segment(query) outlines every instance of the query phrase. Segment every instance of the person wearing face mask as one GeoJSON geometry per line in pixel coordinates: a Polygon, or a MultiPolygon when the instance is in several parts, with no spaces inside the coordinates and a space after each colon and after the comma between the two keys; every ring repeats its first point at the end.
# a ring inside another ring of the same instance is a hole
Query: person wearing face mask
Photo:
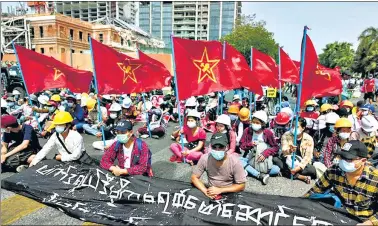
{"type": "Polygon", "coordinates": [[[186,121],[186,125],[181,130],[173,132],[172,136],[176,138],[178,142],[171,144],[170,149],[173,154],[170,158],[170,162],[181,162],[184,157],[189,164],[193,164],[200,159],[203,154],[205,145],[206,138],[206,134],[205,130],[201,128],[199,124],[200,120],[200,115],[197,111],[193,110],[187,114],[186,121]],[[184,146],[184,151],[182,148],[180,141],[180,137],[181,133],[184,136],[187,142],[184,146]]]}
{"type": "Polygon", "coordinates": [[[305,118],[314,119],[316,120],[320,115],[320,114],[316,109],[317,104],[315,100],[309,100],[305,102],[305,111],[303,111],[300,115],[301,118],[305,118]]]}
{"type": "Polygon", "coordinates": [[[228,109],[228,116],[230,117],[231,123],[231,127],[235,132],[236,128],[236,122],[238,121],[239,107],[236,105],[231,105],[228,109]]]}
{"type": "Polygon", "coordinates": [[[316,179],[317,175],[315,167],[311,164],[313,156],[314,150],[314,142],[312,137],[304,131],[306,127],[306,120],[303,118],[299,118],[298,120],[297,137],[296,147],[294,144],[295,124],[293,123],[291,130],[287,132],[283,135],[281,139],[282,153],[280,157],[276,159],[274,163],[280,167],[282,174],[286,177],[290,177],[290,175],[294,175],[294,178],[301,180],[307,183],[307,184],[311,183],[311,179],[316,179]],[[296,151],[296,158],[294,168],[292,168],[292,153],[296,151]]]}
{"type": "Polygon", "coordinates": [[[367,164],[367,159],[368,151],[365,145],[359,141],[352,140],[344,144],[341,149],[337,153],[341,159],[339,163],[334,165],[326,171],[323,175],[315,184],[303,197],[310,198],[314,194],[323,194],[331,190],[341,201],[344,209],[350,214],[359,218],[362,223],[356,225],[378,225],[378,188],[377,184],[378,178],[378,170],[367,164]]]}
{"type": "Polygon", "coordinates": [[[290,130],[291,117],[288,113],[284,112],[279,112],[281,113],[278,113],[274,120],[273,133],[274,131],[275,138],[278,145],[281,143],[281,138],[283,134],[290,130]]]}
{"type": "Polygon", "coordinates": [[[375,89],[375,81],[372,74],[370,74],[367,79],[364,80],[363,89],[364,93],[364,99],[365,103],[369,103],[372,104],[374,97],[375,89]]]}
{"type": "Polygon", "coordinates": [[[276,141],[273,133],[270,129],[266,128],[268,121],[268,117],[265,111],[256,111],[252,117],[251,126],[245,129],[242,137],[240,143],[240,148],[245,151],[243,157],[240,159],[247,173],[261,180],[265,186],[268,182],[269,175],[277,175],[280,171],[279,167],[273,164],[273,157],[278,154],[279,147],[276,141]],[[263,163],[266,163],[269,167],[264,172],[260,172],[258,166],[263,163]]]}
{"type": "Polygon", "coordinates": [[[108,119],[107,110],[106,108],[102,106],[100,107],[101,115],[101,119],[100,119],[98,110],[97,101],[93,99],[89,99],[87,102],[88,115],[87,122],[83,126],[84,131],[99,138],[102,137],[102,132],[100,131],[101,127],[105,124],[108,119]]]}
{"type": "Polygon", "coordinates": [[[243,167],[237,154],[228,154],[229,141],[225,133],[217,133],[212,136],[210,143],[211,147],[211,151],[201,157],[198,163],[194,168],[191,177],[192,184],[203,193],[203,194],[211,199],[221,199],[223,193],[234,193],[241,192],[245,189],[246,177],[243,167]],[[208,179],[208,187],[200,178],[205,171],[208,179]]]}
{"type": "Polygon", "coordinates": [[[91,165],[96,165],[93,159],[87,154],[85,150],[83,137],[76,131],[72,130],[72,126],[73,118],[69,112],[61,111],[55,115],[53,122],[53,126],[55,127],[55,134],[52,135],[47,142],[34,158],[28,167],[31,167],[39,163],[43,159],[44,159],[49,152],[53,150],[57,150],[58,154],[55,155],[54,159],[60,161],[64,162],[75,161],[86,164],[91,165]]]}
{"type": "Polygon", "coordinates": [[[351,140],[351,130],[352,124],[349,119],[343,118],[339,118],[341,119],[337,120],[335,126],[334,126],[337,136],[334,136],[328,140],[328,141],[323,152],[324,158],[324,162],[323,160],[324,165],[328,168],[332,166],[333,164],[338,162],[338,159],[334,157],[336,157],[335,153],[346,143],[350,140],[351,140]]]}
{"type": "MultiPolygon", "coordinates": [[[[215,133],[214,131],[213,136],[217,133],[225,133],[229,141],[228,145],[229,149],[227,153],[229,154],[233,154],[235,152],[236,142],[236,135],[234,131],[232,130],[231,125],[231,121],[229,116],[225,114],[221,114],[223,115],[218,116],[215,122],[215,133]]],[[[210,149],[211,151],[211,146],[209,146],[206,151],[207,153],[210,149]]]]}
{"type": "Polygon", "coordinates": [[[376,119],[371,115],[366,115],[368,116],[363,116],[361,120],[361,128],[355,132],[354,131],[351,135],[351,140],[359,140],[363,143],[364,143],[368,150],[368,158],[370,158],[373,154],[375,150],[375,149],[378,145],[377,140],[377,133],[378,123],[376,119]]]}
{"type": "Polygon", "coordinates": [[[139,113],[136,109],[136,108],[133,104],[131,99],[128,97],[126,97],[123,101],[121,107],[122,105],[122,119],[129,120],[133,122],[134,122],[136,118],[139,114],[139,113]]]}
{"type": "Polygon", "coordinates": [[[151,165],[151,154],[150,150],[148,146],[145,142],[140,139],[135,137],[133,133],[133,125],[130,121],[124,120],[120,120],[115,128],[117,141],[115,142],[107,149],[102,157],[100,164],[100,167],[111,172],[116,176],[139,175],[144,175],[153,176],[151,165]],[[118,165],[114,164],[117,159],[118,165]]]}
{"type": "Polygon", "coordinates": [[[352,114],[352,111],[354,106],[352,102],[348,100],[345,100],[340,103],[340,109],[344,109],[342,110],[346,111],[346,118],[348,118],[352,123],[352,131],[356,131],[360,129],[361,125],[360,126],[360,122],[356,115],[352,114]]]}
{"type": "MultiPolygon", "coordinates": [[[[161,109],[159,109],[155,107],[151,105],[147,111],[148,118],[149,128],[150,129],[152,138],[158,139],[163,137],[165,134],[166,130],[164,124],[163,115],[161,109]]],[[[149,134],[147,125],[146,123],[143,127],[139,128],[137,134],[142,138],[148,138],[149,134]]]]}
{"type": "Polygon", "coordinates": [[[41,148],[37,135],[32,126],[28,125],[20,125],[15,117],[10,115],[5,115],[1,117],[2,142],[1,153],[1,157],[2,171],[15,171],[20,172],[31,163],[36,154],[41,148]]]}
{"type": "Polygon", "coordinates": [[[66,99],[67,101],[67,112],[69,112],[72,116],[74,119],[73,123],[71,124],[75,125],[73,127],[74,130],[79,130],[77,131],[82,132],[83,126],[85,123],[84,110],[81,106],[77,104],[76,99],[77,98],[73,95],[67,95],[66,99]]]}
{"type": "Polygon", "coordinates": [[[47,111],[49,116],[48,117],[46,122],[45,123],[43,130],[39,135],[44,138],[48,138],[48,136],[50,136],[53,129],[54,129],[53,124],[53,120],[56,114],[60,112],[57,108],[58,108],[58,106],[56,102],[50,100],[50,101],[47,102],[46,107],[48,108],[44,109],[33,108],[33,110],[39,113],[43,113],[47,111]]]}
{"type": "Polygon", "coordinates": [[[245,108],[242,108],[239,112],[238,116],[239,116],[235,123],[235,130],[237,137],[236,139],[236,143],[237,147],[236,146],[236,151],[240,153],[240,142],[242,138],[244,132],[250,125],[250,113],[249,109],[245,108]]]}

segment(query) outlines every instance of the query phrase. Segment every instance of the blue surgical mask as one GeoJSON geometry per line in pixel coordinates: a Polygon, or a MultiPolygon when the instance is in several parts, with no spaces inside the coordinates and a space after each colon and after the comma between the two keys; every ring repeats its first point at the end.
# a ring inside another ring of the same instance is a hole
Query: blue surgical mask
{"type": "Polygon", "coordinates": [[[211,153],[212,157],[218,161],[220,161],[224,159],[225,155],[225,151],[219,151],[211,150],[210,155],[211,153]]]}
{"type": "Polygon", "coordinates": [[[330,125],[329,127],[329,131],[332,133],[334,133],[335,132],[334,125],[330,125]]]}
{"type": "Polygon", "coordinates": [[[309,107],[308,107],[305,109],[309,112],[311,112],[315,110],[315,108],[311,106],[309,107]]]}
{"type": "Polygon", "coordinates": [[[339,166],[344,172],[349,173],[355,172],[357,169],[355,167],[355,163],[353,162],[348,162],[342,159],[342,160],[339,161],[339,166]]]}
{"type": "Polygon", "coordinates": [[[238,118],[238,117],[239,116],[230,114],[229,116],[232,122],[236,121],[238,118]]]}
{"type": "Polygon", "coordinates": [[[65,126],[59,125],[55,127],[56,132],[60,134],[64,132],[66,128],[65,126]]]}
{"type": "Polygon", "coordinates": [[[123,144],[127,143],[129,140],[130,138],[131,137],[126,134],[117,134],[117,138],[118,142],[119,142],[123,144]]]}

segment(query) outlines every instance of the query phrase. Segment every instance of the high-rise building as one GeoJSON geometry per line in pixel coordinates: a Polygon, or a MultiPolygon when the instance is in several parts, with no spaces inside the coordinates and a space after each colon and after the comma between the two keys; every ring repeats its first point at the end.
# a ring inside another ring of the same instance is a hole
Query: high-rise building
{"type": "Polygon", "coordinates": [[[48,8],[50,11],[53,10],[58,13],[68,16],[81,19],[81,20],[90,22],[102,18],[106,17],[111,18],[116,18],[124,21],[130,24],[135,25],[136,21],[137,8],[137,4],[133,2],[111,1],[99,1],[95,2],[87,1],[58,1],[56,2],[48,2],[48,8]]]}
{"type": "Polygon", "coordinates": [[[235,21],[241,14],[241,2],[199,2],[140,2],[139,9],[139,27],[148,32],[154,37],[163,39],[166,45],[170,45],[170,36],[173,32],[174,36],[196,40],[218,40],[223,36],[231,32],[235,25],[235,21]]]}

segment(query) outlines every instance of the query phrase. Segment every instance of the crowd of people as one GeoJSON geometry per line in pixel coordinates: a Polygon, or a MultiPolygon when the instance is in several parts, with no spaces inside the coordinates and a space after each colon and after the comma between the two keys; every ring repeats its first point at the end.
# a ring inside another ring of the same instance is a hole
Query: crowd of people
{"type": "Polygon", "coordinates": [[[310,197],[316,193],[334,193],[339,197],[348,212],[364,220],[365,225],[378,224],[378,201],[377,138],[378,122],[375,115],[375,109],[369,98],[353,103],[347,99],[338,104],[320,103],[315,99],[306,101],[296,124],[296,116],[287,97],[283,97],[279,112],[274,116],[270,116],[261,98],[250,99],[242,93],[233,95],[232,101],[220,100],[220,93],[210,93],[204,96],[191,97],[187,100],[177,101],[175,95],[167,92],[164,96],[161,90],[143,94],[117,95],[75,94],[66,89],[57,89],[34,94],[22,98],[19,92],[7,93],[1,100],[1,130],[2,142],[1,155],[2,171],[13,171],[20,172],[29,167],[33,167],[46,158],[48,153],[55,152],[54,160],[65,162],[73,161],[100,167],[109,171],[116,176],[137,175],[153,176],[152,157],[151,149],[143,139],[173,139],[170,148],[172,155],[166,160],[180,164],[189,164],[193,166],[193,172],[191,178],[192,184],[211,199],[220,199],[224,193],[239,192],[245,189],[247,177],[253,177],[268,185],[270,177],[277,176],[296,179],[308,184],[313,180],[317,180],[314,186],[305,196],[310,197]],[[100,140],[93,143],[93,148],[104,152],[99,162],[87,154],[84,145],[83,133],[96,137],[100,140]],[[172,134],[167,134],[167,125],[176,126],[172,134]],[[202,182],[201,177],[206,172],[209,183],[202,182]],[[178,123],[181,116],[183,127],[173,125],[169,122],[178,123]],[[134,131],[135,123],[143,123],[142,127],[134,131]],[[47,139],[46,145],[41,146],[39,139],[47,139]],[[210,134],[210,143],[205,142],[210,134]]]}

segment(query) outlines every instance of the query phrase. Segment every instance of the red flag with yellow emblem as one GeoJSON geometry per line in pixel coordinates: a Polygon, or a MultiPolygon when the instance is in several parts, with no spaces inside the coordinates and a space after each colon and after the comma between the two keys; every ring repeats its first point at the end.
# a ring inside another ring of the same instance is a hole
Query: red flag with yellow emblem
{"type": "Polygon", "coordinates": [[[67,88],[71,91],[77,93],[88,92],[92,78],[92,72],[88,71],[80,70],[71,67],[51,57],[41,54],[18,45],[15,45],[16,50],[24,79],[29,93],[33,93],[55,88],[67,88]]]}
{"type": "Polygon", "coordinates": [[[230,90],[241,87],[235,74],[223,59],[223,45],[218,41],[197,41],[173,37],[173,42],[178,90],[178,95],[180,100],[186,99],[192,96],[202,95],[218,91],[230,90]]]}
{"type": "Polygon", "coordinates": [[[165,86],[165,81],[167,74],[160,68],[149,61],[144,59],[135,59],[119,52],[114,49],[103,44],[91,38],[92,51],[96,73],[96,77],[98,86],[98,92],[101,94],[128,94],[133,93],[148,92],[155,89],[160,89],[165,86]]]}

